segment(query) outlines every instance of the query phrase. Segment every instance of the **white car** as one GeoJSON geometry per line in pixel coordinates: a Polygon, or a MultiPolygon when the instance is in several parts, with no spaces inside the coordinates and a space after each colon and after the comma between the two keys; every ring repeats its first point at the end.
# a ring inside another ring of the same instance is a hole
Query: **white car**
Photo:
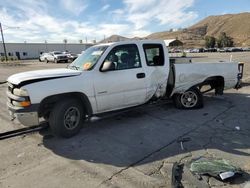
{"type": "Polygon", "coordinates": [[[89,48],[79,57],[66,68],[42,70],[19,73],[11,76],[7,79],[8,83],[8,89],[7,93],[8,99],[8,108],[12,116],[17,118],[24,125],[37,125],[41,116],[48,121],[51,129],[56,135],[63,137],[70,137],[78,133],[85,119],[95,115],[145,104],[151,101],[163,98],[169,98],[173,100],[177,108],[190,109],[203,107],[203,98],[202,94],[207,91],[215,90],[216,95],[223,94],[224,89],[233,88],[238,88],[242,77],[243,65],[236,63],[198,63],[170,64],[169,59],[168,52],[164,42],[155,40],[142,40],[138,41],[126,41],[114,43],[96,45],[89,48]],[[203,86],[211,87],[205,91],[202,90],[203,86]]]}
{"type": "Polygon", "coordinates": [[[42,53],[41,55],[40,53],[39,60],[41,62],[45,61],[45,57],[49,54],[47,53],[42,53]]]}
{"type": "Polygon", "coordinates": [[[71,62],[75,60],[78,56],[77,54],[70,52],[63,52],[63,54],[67,55],[69,61],[71,62]]]}
{"type": "Polygon", "coordinates": [[[69,58],[68,57],[67,55],[62,53],[63,52],[56,51],[51,52],[47,53],[44,57],[44,61],[47,62],[45,63],[52,62],[56,63],[63,62],[67,63],[69,58]]]}

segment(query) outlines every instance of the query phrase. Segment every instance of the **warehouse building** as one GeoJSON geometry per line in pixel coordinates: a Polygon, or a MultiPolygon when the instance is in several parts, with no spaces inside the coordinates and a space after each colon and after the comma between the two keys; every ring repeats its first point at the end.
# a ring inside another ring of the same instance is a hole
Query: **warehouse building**
{"type": "MultiPolygon", "coordinates": [[[[44,52],[55,51],[68,51],[74,53],[79,54],[83,51],[84,51],[88,48],[94,44],[90,43],[77,43],[79,44],[63,43],[5,43],[7,55],[8,57],[12,57],[16,59],[34,59],[38,58],[40,54],[44,52]]],[[[0,44],[0,57],[1,59],[5,57],[4,49],[3,44],[0,44]]]]}

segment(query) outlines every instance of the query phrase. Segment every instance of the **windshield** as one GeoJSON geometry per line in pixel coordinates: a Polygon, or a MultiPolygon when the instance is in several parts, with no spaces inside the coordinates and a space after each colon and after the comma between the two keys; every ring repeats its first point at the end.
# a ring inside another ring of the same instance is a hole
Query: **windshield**
{"type": "Polygon", "coordinates": [[[54,52],[55,55],[62,54],[61,52],[54,52]]]}
{"type": "Polygon", "coordinates": [[[67,67],[72,68],[74,68],[78,70],[89,70],[93,69],[93,68],[101,56],[107,48],[109,46],[94,46],[87,49],[87,50],[74,61],[67,67]]]}

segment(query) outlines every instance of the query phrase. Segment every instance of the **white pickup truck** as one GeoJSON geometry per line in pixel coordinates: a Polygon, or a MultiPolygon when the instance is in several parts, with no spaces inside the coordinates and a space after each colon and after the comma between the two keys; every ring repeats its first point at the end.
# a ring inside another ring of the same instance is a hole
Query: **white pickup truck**
{"type": "MultiPolygon", "coordinates": [[[[69,57],[68,59],[68,55],[58,51],[54,51],[52,52],[46,53],[42,58],[46,63],[51,62],[57,63],[62,62],[66,62],[67,64],[69,57]]],[[[41,57],[38,59],[41,60],[41,57]]]]}
{"type": "Polygon", "coordinates": [[[176,64],[169,63],[169,58],[167,49],[163,41],[151,40],[141,40],[139,41],[129,41],[96,45],[89,48],[66,68],[34,71],[20,73],[11,76],[7,79],[8,87],[7,93],[8,99],[7,105],[11,115],[16,118],[23,124],[28,126],[39,124],[39,119],[43,118],[48,121],[53,132],[57,135],[63,137],[70,137],[78,133],[84,121],[94,115],[95,115],[145,104],[153,100],[164,98],[172,98],[177,107],[186,109],[201,108],[203,105],[203,93],[214,89],[216,94],[223,94],[223,89],[238,88],[243,72],[243,65],[236,63],[198,63],[176,64]],[[209,86],[207,90],[205,91],[203,86],[209,86]]]}

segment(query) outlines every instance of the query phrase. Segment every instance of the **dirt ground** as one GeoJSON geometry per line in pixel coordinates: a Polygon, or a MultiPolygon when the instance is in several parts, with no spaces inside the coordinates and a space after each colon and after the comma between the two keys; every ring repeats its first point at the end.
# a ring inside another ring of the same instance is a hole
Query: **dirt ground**
{"type": "MultiPolygon", "coordinates": [[[[133,109],[133,110],[102,118],[96,118],[87,123],[78,135],[69,139],[60,139],[53,136],[49,129],[36,133],[8,139],[0,141],[0,187],[31,188],[35,187],[39,188],[98,187],[173,187],[173,166],[177,165],[179,168],[175,184],[184,187],[241,187],[246,188],[250,187],[250,106],[250,53],[232,53],[234,61],[240,61],[245,62],[244,79],[243,87],[239,90],[227,90],[223,96],[215,96],[211,93],[204,96],[204,108],[197,110],[179,110],[175,108],[171,101],[167,101],[133,109]],[[215,178],[203,175],[201,179],[191,173],[189,169],[192,161],[201,157],[216,159],[226,159],[232,164],[242,169],[243,174],[229,181],[222,182],[215,178]],[[180,139],[186,140],[181,147],[180,139]]],[[[14,73],[37,69],[44,69],[60,67],[64,67],[68,64],[47,64],[36,61],[23,61],[19,65],[7,64],[0,64],[0,82],[6,80],[8,76],[14,73]]],[[[17,121],[11,122],[6,106],[6,84],[0,84],[0,133],[22,127],[17,121]]],[[[229,61],[231,53],[201,53],[199,54],[187,54],[193,57],[193,62],[229,61]]]]}

